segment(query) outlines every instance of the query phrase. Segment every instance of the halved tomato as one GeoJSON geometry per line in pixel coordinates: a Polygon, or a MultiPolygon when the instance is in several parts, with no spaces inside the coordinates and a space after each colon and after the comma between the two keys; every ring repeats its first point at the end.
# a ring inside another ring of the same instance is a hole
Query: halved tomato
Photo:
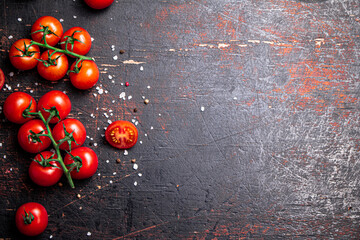
{"type": "Polygon", "coordinates": [[[126,121],[120,121],[120,120],[112,123],[108,126],[105,133],[105,137],[111,146],[121,149],[127,149],[132,147],[136,144],[138,137],[138,131],[134,124],[130,122],[126,121]]]}

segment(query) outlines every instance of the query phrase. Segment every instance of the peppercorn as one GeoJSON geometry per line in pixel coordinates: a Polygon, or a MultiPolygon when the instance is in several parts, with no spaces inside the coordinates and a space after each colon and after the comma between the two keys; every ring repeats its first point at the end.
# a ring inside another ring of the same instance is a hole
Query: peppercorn
{"type": "Polygon", "coordinates": [[[125,50],[119,50],[121,51],[118,53],[123,54],[125,53],[125,50]]]}

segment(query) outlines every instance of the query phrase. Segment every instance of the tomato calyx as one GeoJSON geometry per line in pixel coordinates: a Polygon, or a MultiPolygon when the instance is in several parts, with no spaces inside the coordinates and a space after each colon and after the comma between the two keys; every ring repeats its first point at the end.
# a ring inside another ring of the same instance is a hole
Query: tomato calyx
{"type": "Polygon", "coordinates": [[[57,51],[53,51],[51,54],[49,50],[47,51],[48,53],[48,58],[47,60],[41,59],[36,59],[41,62],[42,62],[45,67],[56,66],[57,66],[57,60],[62,56],[64,55],[62,54],[61,54],[55,58],[53,60],[52,57],[56,52],[57,54],[57,51]]]}
{"type": "Polygon", "coordinates": [[[43,108],[44,111],[49,113],[49,116],[46,121],[48,125],[50,121],[50,120],[54,118],[52,117],[55,117],[59,119],[60,121],[61,119],[59,112],[56,108],[57,107],[53,106],[49,109],[43,108]]]}
{"type": "Polygon", "coordinates": [[[74,162],[70,164],[66,165],[69,169],[70,172],[76,168],[76,170],[78,173],[83,165],[82,164],[82,159],[78,156],[73,156],[70,152],[66,151],[71,157],[71,158],[74,162]]]}
{"type": "Polygon", "coordinates": [[[50,30],[48,26],[44,26],[40,24],[40,27],[42,27],[42,29],[32,32],[31,35],[36,33],[43,32],[43,36],[42,39],[45,44],[47,44],[46,40],[46,36],[49,35],[56,35],[54,36],[61,37],[57,35],[57,34],[50,30]]]}
{"type": "Polygon", "coordinates": [[[45,167],[52,167],[60,169],[62,169],[57,166],[57,165],[50,164],[51,161],[59,161],[53,157],[57,154],[53,153],[50,157],[51,158],[46,159],[41,153],[39,154],[41,159],[39,162],[39,160],[33,159],[33,161],[37,162],[40,166],[45,167]]]}
{"type": "Polygon", "coordinates": [[[42,143],[41,138],[39,137],[43,136],[47,136],[47,137],[50,135],[46,134],[42,134],[46,131],[44,130],[38,133],[36,133],[31,130],[30,131],[29,130],[30,134],[28,137],[29,142],[38,143],[42,143]]]}
{"type": "Polygon", "coordinates": [[[71,73],[73,73],[78,74],[80,71],[82,67],[83,60],[82,59],[78,59],[76,62],[73,70],[69,69],[67,73],[69,75],[71,73]],[[79,64],[80,62],[80,66],[78,66],[79,64]]]}
{"type": "Polygon", "coordinates": [[[22,55],[15,55],[12,57],[31,57],[36,53],[38,53],[38,51],[30,51],[29,48],[33,45],[31,44],[27,46],[24,40],[24,50],[21,49],[15,46],[16,49],[22,53],[22,55]]]}
{"type": "Polygon", "coordinates": [[[32,118],[34,117],[29,114],[32,110],[32,108],[31,108],[33,104],[32,101],[32,99],[31,99],[28,107],[23,111],[22,116],[25,118],[32,118]]]}
{"type": "Polygon", "coordinates": [[[63,122],[63,127],[65,135],[66,136],[62,139],[58,141],[58,143],[59,147],[62,143],[67,142],[69,146],[69,151],[71,151],[71,146],[72,144],[70,143],[74,142],[77,146],[78,144],[75,139],[73,135],[74,131],[72,132],[68,132],[66,129],[66,127],[64,123],[63,122]]]}
{"type": "Polygon", "coordinates": [[[79,42],[82,43],[84,42],[74,37],[74,34],[82,31],[76,30],[78,31],[74,31],[71,36],[66,36],[64,37],[66,40],[62,42],[60,42],[60,46],[61,44],[65,44],[65,48],[66,50],[69,43],[71,46],[71,51],[73,51],[75,42],[79,42]]]}
{"type": "Polygon", "coordinates": [[[27,225],[32,223],[32,220],[33,222],[35,218],[34,216],[30,211],[28,212],[27,213],[24,207],[24,211],[25,215],[23,215],[23,219],[25,224],[27,225]]]}

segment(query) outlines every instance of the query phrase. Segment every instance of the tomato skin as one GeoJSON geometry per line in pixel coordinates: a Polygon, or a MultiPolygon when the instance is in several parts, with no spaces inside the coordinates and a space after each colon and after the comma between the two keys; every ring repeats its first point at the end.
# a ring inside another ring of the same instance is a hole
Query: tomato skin
{"type": "MultiPolygon", "coordinates": [[[[53,129],[52,134],[54,138],[55,141],[57,142],[65,137],[64,127],[62,126],[65,126],[66,131],[70,133],[73,132],[73,136],[76,142],[77,143],[71,142],[71,150],[81,147],[84,143],[86,139],[86,130],[84,126],[80,121],[76,119],[69,118],[59,122],[53,129]]],[[[69,149],[69,145],[66,141],[59,146],[60,150],[64,150],[68,151],[69,149]]]]}
{"type": "Polygon", "coordinates": [[[66,94],[62,92],[57,90],[53,90],[43,95],[38,102],[37,111],[41,111],[41,112],[45,119],[47,119],[48,118],[50,114],[43,109],[49,109],[54,106],[55,106],[58,111],[60,116],[60,120],[56,117],[53,117],[50,121],[50,123],[56,123],[62,120],[67,117],[71,110],[71,102],[69,98],[66,94]]]}
{"type": "Polygon", "coordinates": [[[23,234],[27,236],[35,236],[41,234],[46,228],[48,224],[48,214],[46,210],[41,204],[34,202],[29,202],[20,206],[17,210],[15,215],[15,219],[16,225],[19,231],[23,234]],[[28,214],[30,211],[33,216],[34,216],[34,220],[29,224],[25,224],[23,217],[25,214],[24,209],[28,214]]]}
{"type": "Polygon", "coordinates": [[[17,138],[20,145],[24,150],[31,153],[35,153],[40,152],[44,150],[50,146],[51,142],[50,138],[45,136],[41,136],[40,138],[42,142],[43,143],[37,142],[32,142],[29,138],[30,134],[31,136],[30,130],[37,134],[45,130],[44,134],[48,133],[44,124],[41,120],[37,119],[33,119],[33,120],[27,122],[21,126],[18,132],[17,138]]]}
{"type": "Polygon", "coordinates": [[[110,124],[107,128],[105,132],[105,137],[111,146],[121,149],[127,149],[132,147],[136,144],[138,137],[138,131],[134,124],[130,122],[126,121],[115,121],[110,124]]]}
{"type": "MultiPolygon", "coordinates": [[[[38,73],[47,80],[52,81],[57,81],[64,77],[66,75],[68,68],[69,64],[66,55],[62,53],[56,52],[51,57],[51,59],[55,59],[59,56],[60,56],[56,61],[56,65],[53,65],[46,67],[41,61],[37,66],[38,73]]],[[[53,53],[55,51],[51,50],[49,50],[42,53],[40,59],[43,60],[48,60],[49,58],[49,54],[53,53]]]]}
{"type": "Polygon", "coordinates": [[[24,55],[21,51],[17,50],[19,49],[23,51],[25,51],[25,49],[24,42],[27,47],[30,45],[31,41],[30,39],[20,39],[15,42],[10,48],[9,55],[10,61],[14,67],[20,70],[29,70],[36,67],[38,63],[38,60],[37,60],[40,56],[40,50],[38,46],[37,45],[33,45],[28,48],[28,51],[34,52],[35,53],[31,56],[23,56],[24,55]],[[21,56],[23,57],[17,57],[17,56],[21,56]]]}
{"type": "Polygon", "coordinates": [[[89,178],[94,175],[98,167],[98,158],[96,153],[91,149],[87,147],[80,147],[73,150],[68,154],[65,156],[64,161],[65,165],[68,165],[74,162],[74,161],[71,156],[71,155],[80,157],[82,161],[82,166],[79,171],[78,173],[76,169],[76,168],[72,170],[70,174],[73,179],[84,179],[89,178]]]}
{"type": "MultiPolygon", "coordinates": [[[[95,61],[85,60],[80,63],[78,63],[77,67],[81,68],[80,69],[79,73],[70,72],[69,76],[70,80],[74,87],[83,90],[89,89],[94,86],[97,82],[99,78],[99,71],[95,61]]],[[[70,70],[74,70],[76,62],[74,62],[71,67],[70,70]]]]}
{"type": "Polygon", "coordinates": [[[94,9],[103,9],[109,6],[113,3],[114,0],[85,0],[85,3],[90,7],[94,9]]]}
{"type": "Polygon", "coordinates": [[[0,90],[1,90],[5,82],[5,76],[2,70],[0,68],[0,90]]]}
{"type": "MultiPolygon", "coordinates": [[[[55,161],[51,161],[50,164],[58,167],[60,168],[50,167],[45,167],[41,166],[38,162],[32,161],[29,168],[29,175],[32,181],[37,185],[46,187],[51,186],[57,183],[60,179],[63,173],[63,169],[62,171],[61,166],[59,163],[55,161]]],[[[40,155],[42,155],[44,159],[49,159],[53,154],[53,153],[49,151],[45,151],[36,155],[35,159],[41,162],[42,160],[40,155]]],[[[57,157],[56,153],[53,158],[57,158],[57,157]]]]}
{"type": "Polygon", "coordinates": [[[31,120],[31,118],[24,118],[22,115],[24,110],[29,106],[30,102],[32,103],[31,109],[30,112],[35,112],[36,110],[36,102],[34,98],[28,94],[24,92],[14,92],[8,96],[4,103],[3,110],[5,117],[10,121],[19,124],[21,124],[31,120]]]}
{"type": "Polygon", "coordinates": [[[91,47],[91,37],[89,33],[84,29],[80,27],[72,27],[63,34],[61,41],[61,48],[65,50],[65,43],[68,37],[70,37],[73,35],[74,38],[79,40],[82,42],[76,41],[75,40],[74,45],[73,50],[70,43],[68,43],[66,47],[68,51],[76,53],[81,55],[85,55],[90,51],[91,47]],[[80,31],[75,33],[74,34],[75,31],[80,31]]]}
{"type": "Polygon", "coordinates": [[[38,18],[32,26],[31,31],[31,36],[33,40],[37,42],[44,43],[43,39],[44,32],[41,32],[33,33],[44,28],[41,25],[49,28],[50,31],[56,34],[57,35],[51,34],[47,34],[46,36],[46,40],[47,44],[51,46],[55,46],[60,40],[63,33],[63,28],[61,23],[55,18],[51,16],[43,16],[39,18],[38,18]]]}

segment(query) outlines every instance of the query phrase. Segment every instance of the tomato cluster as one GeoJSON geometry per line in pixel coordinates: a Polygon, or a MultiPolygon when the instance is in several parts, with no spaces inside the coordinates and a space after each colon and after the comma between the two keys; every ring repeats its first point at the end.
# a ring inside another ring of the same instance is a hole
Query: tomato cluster
{"type": "MultiPolygon", "coordinates": [[[[49,81],[57,81],[61,79],[68,73],[71,82],[76,88],[84,90],[89,89],[95,85],[99,78],[99,70],[93,59],[85,56],[91,50],[91,36],[86,30],[80,27],[73,27],[63,33],[63,29],[62,25],[56,18],[49,16],[43,16],[36,20],[31,29],[31,39],[21,39],[14,42],[10,49],[9,54],[10,60],[13,66],[20,70],[29,70],[36,67],[40,76],[49,81]],[[67,56],[78,58],[71,65],[67,56]],[[39,47],[49,48],[41,53],[39,47]],[[53,47],[59,44],[60,48],[53,47]]],[[[2,79],[0,75],[0,84],[2,79]]]]}

